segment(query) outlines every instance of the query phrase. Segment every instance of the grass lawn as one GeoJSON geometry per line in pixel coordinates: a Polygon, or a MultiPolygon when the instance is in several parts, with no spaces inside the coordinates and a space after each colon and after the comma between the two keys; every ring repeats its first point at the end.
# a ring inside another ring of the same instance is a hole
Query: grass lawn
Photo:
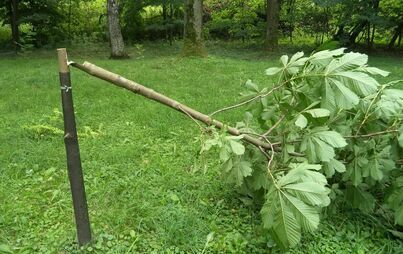
{"type": "MultiPolygon", "coordinates": [[[[215,156],[208,156],[202,160],[207,164],[207,173],[192,171],[193,165],[201,160],[198,156],[200,145],[194,138],[200,135],[197,126],[182,114],[91,77],[73,68],[72,75],[75,107],[82,161],[94,239],[93,244],[79,251],[75,243],[75,228],[65,160],[56,51],[44,51],[37,54],[31,53],[17,57],[0,57],[0,249],[9,246],[17,253],[277,253],[276,248],[270,248],[272,243],[260,226],[259,212],[253,207],[244,205],[234,187],[220,175],[220,169],[215,156]],[[206,237],[214,231],[212,240],[206,245],[206,237]]],[[[167,95],[205,113],[236,102],[242,85],[249,78],[261,84],[272,84],[263,73],[266,68],[277,64],[278,55],[262,57],[262,52],[251,50],[242,51],[213,47],[208,58],[178,58],[178,46],[148,45],[141,49],[142,54],[129,60],[115,61],[107,60],[107,51],[89,52],[82,50],[70,50],[70,59],[79,62],[87,60],[167,95]]],[[[293,253],[398,253],[403,251],[403,243],[393,237],[368,217],[355,211],[326,216],[316,234],[304,236],[301,244],[289,252],[293,253]]],[[[403,79],[401,58],[390,56],[370,56],[370,64],[393,73],[386,80],[403,79]]],[[[242,117],[241,111],[219,115],[220,119],[232,124],[242,117]]],[[[133,47],[132,52],[140,50],[133,47]]]]}

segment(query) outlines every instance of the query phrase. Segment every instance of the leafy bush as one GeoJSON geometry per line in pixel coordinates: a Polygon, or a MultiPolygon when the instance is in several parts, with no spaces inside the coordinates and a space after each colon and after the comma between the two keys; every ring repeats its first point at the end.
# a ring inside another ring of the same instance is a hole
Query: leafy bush
{"type": "Polygon", "coordinates": [[[393,218],[396,225],[403,225],[403,171],[401,158],[403,143],[403,90],[393,88],[398,81],[380,85],[372,76],[388,76],[388,72],[367,65],[368,55],[352,52],[344,53],[344,48],[332,50],[324,50],[305,57],[303,52],[299,52],[290,57],[285,55],[280,58],[281,66],[267,69],[265,74],[277,77],[278,83],[262,88],[250,81],[245,84],[245,102],[217,111],[213,114],[244,105],[249,104],[244,121],[238,123],[237,128],[242,132],[241,136],[228,136],[225,131],[220,132],[212,130],[210,136],[203,144],[202,152],[216,148],[223,166],[223,171],[228,177],[242,192],[261,204],[261,213],[263,225],[282,249],[294,246],[300,241],[302,232],[312,232],[319,226],[321,211],[332,203],[345,202],[365,212],[376,212],[381,209],[384,219],[393,218]],[[246,135],[258,137],[263,144],[241,143],[246,135]]]}
{"type": "Polygon", "coordinates": [[[211,19],[206,23],[206,27],[208,28],[210,36],[214,38],[227,39],[239,39],[246,40],[258,37],[262,37],[265,31],[265,20],[264,9],[261,2],[257,1],[218,1],[212,0],[206,2],[207,9],[211,15],[211,19]]]}

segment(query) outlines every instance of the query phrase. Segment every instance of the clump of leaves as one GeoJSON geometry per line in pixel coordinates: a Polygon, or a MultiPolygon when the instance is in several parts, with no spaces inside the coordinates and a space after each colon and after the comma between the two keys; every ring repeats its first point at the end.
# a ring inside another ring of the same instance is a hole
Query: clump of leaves
{"type": "Polygon", "coordinates": [[[367,65],[368,55],[352,52],[346,53],[344,48],[317,52],[305,57],[303,52],[299,52],[290,57],[285,55],[280,58],[281,66],[267,69],[265,75],[276,76],[279,82],[262,88],[250,81],[246,82],[243,102],[217,111],[213,114],[248,104],[244,121],[238,123],[237,127],[243,135],[255,136],[268,145],[264,147],[249,144],[242,141],[243,136],[232,137],[223,132],[214,131],[203,145],[202,151],[209,150],[213,147],[219,148],[219,157],[223,164],[223,172],[245,193],[253,197],[264,196],[261,212],[263,224],[282,249],[294,246],[300,241],[302,232],[312,232],[319,226],[321,210],[336,199],[348,202],[351,206],[367,212],[374,211],[376,198],[387,212],[394,215],[394,224],[403,225],[403,208],[402,187],[403,171],[401,158],[403,143],[403,91],[392,87],[400,81],[379,84],[373,76],[388,76],[388,72],[367,65]]]}

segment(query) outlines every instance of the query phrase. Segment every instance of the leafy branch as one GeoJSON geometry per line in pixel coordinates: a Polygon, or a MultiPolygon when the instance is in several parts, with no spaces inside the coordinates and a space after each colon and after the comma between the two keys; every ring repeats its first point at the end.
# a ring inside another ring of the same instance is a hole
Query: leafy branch
{"type": "Polygon", "coordinates": [[[403,190],[403,170],[401,157],[403,145],[403,129],[401,125],[403,113],[403,91],[392,87],[397,81],[382,86],[371,76],[376,75],[386,76],[388,72],[367,65],[368,57],[363,54],[351,52],[345,54],[344,49],[319,51],[305,58],[303,53],[299,52],[290,57],[285,55],[280,58],[281,67],[271,67],[266,70],[266,76],[278,75],[278,83],[261,89],[250,80],[245,85],[246,95],[252,97],[240,103],[217,110],[209,115],[204,114],[139,84],[86,62],[82,65],[73,63],[71,65],[95,76],[172,108],[184,114],[197,124],[201,130],[206,130],[199,122],[209,126],[206,139],[202,146],[201,153],[213,150],[219,155],[224,175],[237,186],[263,204],[261,211],[263,225],[283,250],[299,243],[302,232],[312,232],[319,226],[321,209],[330,205],[330,194],[335,199],[340,199],[353,207],[369,213],[374,209],[375,202],[382,202],[387,211],[394,214],[395,224],[403,225],[403,200],[400,195],[403,190]],[[233,128],[211,117],[216,114],[248,105],[244,119],[233,128]],[[387,190],[389,194],[377,201],[378,196],[372,195],[375,189],[387,190]],[[327,179],[333,183],[331,191],[328,187],[327,179]]]}

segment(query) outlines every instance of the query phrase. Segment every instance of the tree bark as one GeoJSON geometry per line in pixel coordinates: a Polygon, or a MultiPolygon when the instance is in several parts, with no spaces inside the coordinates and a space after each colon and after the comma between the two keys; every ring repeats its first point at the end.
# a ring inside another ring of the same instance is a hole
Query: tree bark
{"type": "Polygon", "coordinates": [[[202,21],[202,17],[203,7],[202,0],[185,0],[184,12],[184,36],[183,55],[187,56],[191,55],[202,56],[206,56],[206,51],[203,43],[202,32],[203,26],[202,21]]]}
{"type": "Polygon", "coordinates": [[[402,31],[403,25],[403,24],[399,24],[398,27],[397,26],[390,42],[388,46],[389,49],[393,48],[396,42],[399,36],[399,41],[398,45],[400,46],[400,39],[402,31]]]}
{"type": "Polygon", "coordinates": [[[84,181],[79,148],[75,118],[71,83],[70,74],[70,70],[68,64],[66,48],[58,49],[59,74],[64,124],[64,140],[66,152],[68,173],[73,203],[78,241],[80,246],[84,245],[90,242],[92,238],[87,203],[86,198],[84,181]]]}
{"type": "Polygon", "coordinates": [[[11,2],[10,0],[11,7],[10,5],[11,14],[11,18],[10,22],[12,31],[12,42],[15,49],[17,52],[20,48],[19,34],[18,15],[18,0],[12,0],[11,2]]]}
{"type": "Polygon", "coordinates": [[[279,16],[279,0],[267,0],[266,12],[267,16],[267,21],[266,42],[266,48],[271,51],[276,49],[278,46],[278,38],[279,16]]]}
{"type": "Polygon", "coordinates": [[[120,25],[119,20],[119,14],[118,5],[116,0],[107,0],[108,23],[110,43],[111,49],[111,58],[116,59],[128,58],[128,54],[126,52],[120,25]]]}

